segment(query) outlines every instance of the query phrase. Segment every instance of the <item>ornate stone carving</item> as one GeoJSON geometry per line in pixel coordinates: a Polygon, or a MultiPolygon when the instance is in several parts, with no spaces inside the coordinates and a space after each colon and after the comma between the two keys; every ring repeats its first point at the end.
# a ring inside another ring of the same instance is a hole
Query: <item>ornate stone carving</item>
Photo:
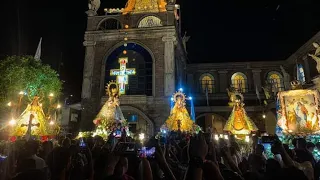
{"type": "Polygon", "coordinates": [[[101,3],[100,0],[88,0],[88,6],[89,10],[86,12],[88,16],[93,16],[97,15],[97,12],[99,8],[101,3]]]}
{"type": "Polygon", "coordinates": [[[315,60],[317,64],[316,68],[317,68],[318,73],[320,73],[320,56],[319,58],[320,52],[320,47],[318,43],[313,43],[313,45],[316,49],[314,53],[315,54],[309,54],[310,57],[314,60],[315,60]]]}
{"type": "Polygon", "coordinates": [[[138,28],[156,27],[163,26],[162,23],[161,19],[155,16],[147,16],[143,18],[142,18],[139,23],[138,26],[138,28]]]}

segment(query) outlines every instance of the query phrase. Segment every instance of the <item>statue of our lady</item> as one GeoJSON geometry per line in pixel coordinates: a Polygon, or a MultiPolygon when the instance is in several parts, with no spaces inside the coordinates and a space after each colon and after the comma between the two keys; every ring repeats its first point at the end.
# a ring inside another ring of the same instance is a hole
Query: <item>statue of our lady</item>
{"type": "Polygon", "coordinates": [[[229,118],[224,127],[224,131],[230,132],[233,134],[244,135],[249,134],[258,130],[256,126],[248,116],[245,110],[243,100],[243,96],[242,94],[237,92],[233,92],[232,96],[230,96],[231,103],[228,104],[233,104],[233,109],[229,118]]]}
{"type": "Polygon", "coordinates": [[[118,85],[114,82],[110,82],[107,87],[108,99],[106,103],[105,103],[96,117],[93,121],[93,123],[97,126],[96,135],[98,135],[109,134],[111,129],[119,124],[123,124],[127,122],[126,121],[124,117],[120,108],[119,91],[118,85]]]}
{"type": "Polygon", "coordinates": [[[166,127],[171,131],[194,132],[196,126],[197,126],[192,120],[190,117],[188,112],[185,106],[185,96],[182,92],[178,92],[174,94],[173,99],[175,103],[168,118],[165,123],[166,127]]]}
{"type": "Polygon", "coordinates": [[[34,96],[33,101],[29,104],[28,105],[24,112],[20,115],[14,128],[11,135],[14,136],[23,136],[27,134],[28,129],[31,130],[30,134],[34,136],[46,136],[50,134],[48,131],[47,127],[49,127],[49,124],[43,111],[42,107],[40,103],[40,99],[38,96],[34,96]],[[32,118],[32,119],[29,118],[33,117],[32,118]]]}

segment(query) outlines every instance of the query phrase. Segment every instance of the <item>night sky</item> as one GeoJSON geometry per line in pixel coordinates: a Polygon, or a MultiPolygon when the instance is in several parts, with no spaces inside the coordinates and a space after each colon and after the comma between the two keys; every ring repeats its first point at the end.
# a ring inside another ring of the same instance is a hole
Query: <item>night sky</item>
{"type": "MultiPolygon", "coordinates": [[[[213,1],[203,0],[194,1],[190,0],[180,1],[182,14],[183,29],[191,37],[188,46],[189,59],[194,63],[200,62],[253,61],[267,60],[265,61],[283,60],[293,53],[304,43],[320,30],[320,15],[319,10],[320,0],[288,0],[284,1],[268,0],[217,0],[213,1]]],[[[83,38],[86,25],[87,0],[74,0],[60,1],[36,0],[31,1],[21,0],[11,0],[2,2],[0,14],[1,21],[0,48],[0,58],[10,55],[18,54],[18,18],[17,14],[19,5],[20,23],[20,54],[34,55],[40,38],[43,37],[42,56],[42,61],[50,65],[59,72],[61,79],[65,81],[64,90],[65,95],[72,94],[76,97],[80,98],[84,57],[83,38]]],[[[106,7],[124,7],[126,0],[102,0],[101,10],[106,7]]]]}

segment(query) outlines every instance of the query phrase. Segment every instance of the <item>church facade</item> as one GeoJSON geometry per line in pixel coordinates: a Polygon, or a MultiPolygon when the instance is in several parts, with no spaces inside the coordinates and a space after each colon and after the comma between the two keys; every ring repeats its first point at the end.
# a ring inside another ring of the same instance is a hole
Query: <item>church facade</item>
{"type": "Polygon", "coordinates": [[[272,84],[271,94],[290,89],[290,82],[298,75],[304,78],[306,87],[312,82],[312,78],[317,75],[316,63],[306,55],[313,50],[312,43],[320,40],[320,33],[315,36],[290,57],[286,60],[265,62],[251,62],[190,64],[186,55],[184,38],[181,37],[178,6],[173,3],[166,4],[166,11],[156,12],[132,13],[124,14],[106,10],[106,16],[88,16],[87,30],[84,37],[85,54],[82,96],[81,130],[90,130],[93,126],[92,121],[107,99],[105,89],[108,82],[113,80],[118,82],[123,92],[120,98],[122,111],[128,121],[132,132],[142,131],[151,136],[158,131],[169,115],[170,111],[170,98],[178,88],[183,88],[186,94],[193,96],[197,123],[204,128],[213,127],[222,132],[223,127],[231,112],[231,108],[227,106],[229,99],[226,88],[233,87],[243,93],[247,113],[260,130],[274,133],[276,121],[274,98],[268,99],[268,105],[262,104],[265,99],[263,88],[266,84],[272,84]],[[126,72],[126,77],[121,76],[121,72],[126,72]]]}

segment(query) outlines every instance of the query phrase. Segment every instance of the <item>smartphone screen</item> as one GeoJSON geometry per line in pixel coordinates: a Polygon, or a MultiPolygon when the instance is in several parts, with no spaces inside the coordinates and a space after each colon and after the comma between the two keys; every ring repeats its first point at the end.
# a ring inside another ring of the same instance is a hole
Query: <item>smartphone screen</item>
{"type": "Polygon", "coordinates": [[[260,140],[260,143],[263,144],[273,144],[273,143],[276,139],[276,137],[274,136],[262,136],[260,140]]]}
{"type": "Polygon", "coordinates": [[[151,158],[151,159],[155,158],[155,147],[142,147],[140,151],[139,152],[139,157],[151,158]]]}
{"type": "Polygon", "coordinates": [[[118,138],[122,137],[121,136],[121,130],[117,130],[116,129],[115,134],[114,136],[118,138]]]}
{"type": "Polygon", "coordinates": [[[81,137],[79,144],[80,147],[86,147],[86,145],[83,139],[81,137]]]}
{"type": "Polygon", "coordinates": [[[131,154],[136,152],[136,147],[134,143],[127,143],[121,142],[119,143],[115,146],[114,151],[117,154],[121,154],[119,155],[126,154],[131,154]]]}

